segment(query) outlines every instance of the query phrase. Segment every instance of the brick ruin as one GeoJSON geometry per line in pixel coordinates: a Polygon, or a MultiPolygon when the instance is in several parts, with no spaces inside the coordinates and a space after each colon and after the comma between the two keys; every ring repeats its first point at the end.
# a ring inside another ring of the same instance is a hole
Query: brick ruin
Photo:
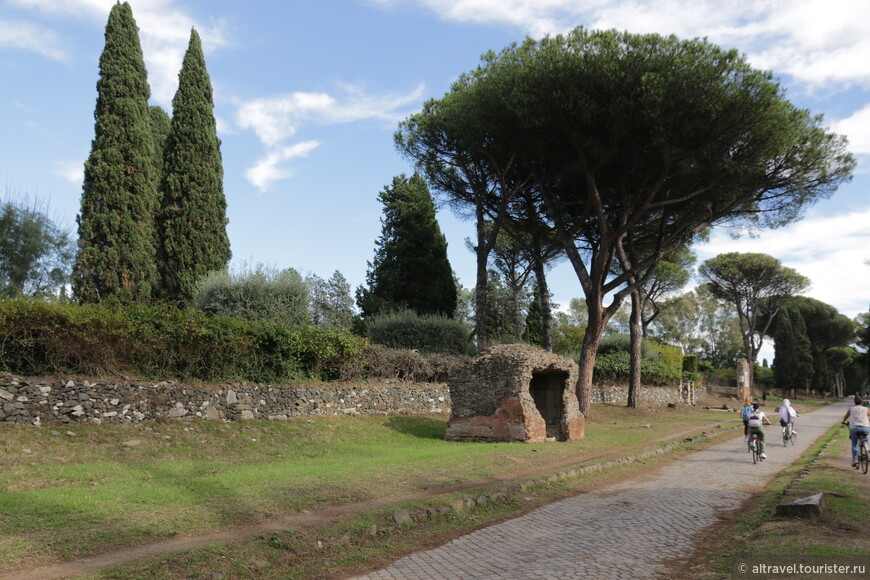
{"type": "Polygon", "coordinates": [[[449,378],[448,383],[452,405],[451,418],[447,426],[446,440],[520,441],[532,443],[554,440],[564,441],[583,438],[585,419],[580,412],[576,389],[579,371],[575,361],[526,345],[496,345],[484,351],[467,367],[449,378]]]}

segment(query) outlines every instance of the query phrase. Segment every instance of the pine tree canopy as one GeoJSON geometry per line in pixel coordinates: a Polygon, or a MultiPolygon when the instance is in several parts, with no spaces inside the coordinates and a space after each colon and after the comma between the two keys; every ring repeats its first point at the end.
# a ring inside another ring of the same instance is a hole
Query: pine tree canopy
{"type": "Polygon", "coordinates": [[[197,282],[207,273],[225,268],[230,258],[230,247],[226,229],[226,200],[224,195],[222,161],[213,110],[213,94],[198,33],[192,29],[189,44],[179,75],[179,87],[174,97],[171,128],[164,155],[163,197],[157,220],[160,243],[158,258],[161,279],[160,296],[166,300],[188,302],[194,297],[197,282]]]}
{"type": "Polygon", "coordinates": [[[81,211],[78,217],[79,248],[74,271],[74,292],[81,302],[95,302],[111,297],[124,301],[149,301],[156,278],[153,215],[157,199],[157,187],[153,164],[154,153],[148,103],[150,92],[136,25],[129,2],[113,5],[105,31],[105,47],[100,59],[100,77],[97,84],[97,101],[95,111],[95,135],[89,157],[85,164],[81,211]]]}

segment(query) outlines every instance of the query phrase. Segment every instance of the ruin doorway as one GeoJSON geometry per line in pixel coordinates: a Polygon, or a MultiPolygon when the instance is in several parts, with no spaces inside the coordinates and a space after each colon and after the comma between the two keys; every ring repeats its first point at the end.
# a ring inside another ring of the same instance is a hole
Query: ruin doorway
{"type": "Polygon", "coordinates": [[[554,438],[561,441],[566,439],[563,429],[562,421],[565,410],[564,405],[564,391],[568,378],[568,373],[560,370],[547,370],[543,371],[534,371],[528,388],[537,409],[546,424],[546,432],[547,438],[554,438]]]}

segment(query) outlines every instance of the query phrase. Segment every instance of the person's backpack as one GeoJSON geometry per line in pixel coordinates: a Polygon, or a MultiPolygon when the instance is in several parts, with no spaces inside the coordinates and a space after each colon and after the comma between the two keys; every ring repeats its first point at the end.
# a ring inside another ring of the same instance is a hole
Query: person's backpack
{"type": "Polygon", "coordinates": [[[748,420],[750,415],[753,411],[752,407],[750,406],[744,406],[742,410],[742,420],[748,420]]]}

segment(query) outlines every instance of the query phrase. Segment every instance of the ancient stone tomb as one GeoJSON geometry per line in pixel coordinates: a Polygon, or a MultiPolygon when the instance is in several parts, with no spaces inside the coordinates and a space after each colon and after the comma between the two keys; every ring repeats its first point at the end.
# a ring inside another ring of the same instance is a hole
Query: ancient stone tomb
{"type": "Polygon", "coordinates": [[[468,367],[450,377],[448,384],[452,405],[451,418],[447,426],[446,440],[473,439],[477,440],[539,442],[550,440],[562,441],[582,438],[584,433],[584,416],[580,413],[576,390],[579,369],[574,361],[527,345],[498,345],[485,350],[468,367]]]}

